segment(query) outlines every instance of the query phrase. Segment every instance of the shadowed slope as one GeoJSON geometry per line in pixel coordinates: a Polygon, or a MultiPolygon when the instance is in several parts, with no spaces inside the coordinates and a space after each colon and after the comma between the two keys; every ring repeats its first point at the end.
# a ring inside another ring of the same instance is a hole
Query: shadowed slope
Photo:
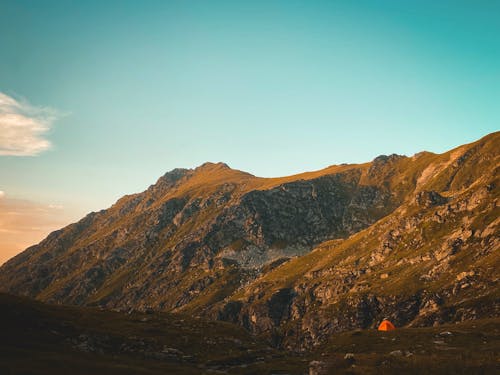
{"type": "Polygon", "coordinates": [[[240,327],[222,322],[212,322],[187,316],[163,313],[145,314],[134,312],[127,314],[82,307],[48,305],[22,298],[0,294],[0,329],[2,336],[0,343],[0,374],[67,374],[69,370],[75,374],[196,374],[222,370],[231,374],[254,373],[269,374],[279,369],[291,374],[302,374],[305,370],[307,362],[269,348],[264,342],[252,337],[240,327]]]}
{"type": "Polygon", "coordinates": [[[438,374],[477,373],[495,373],[500,348],[498,319],[483,320],[440,327],[399,329],[391,332],[379,332],[375,330],[358,330],[330,336],[324,345],[309,353],[299,354],[271,349],[261,340],[251,336],[241,328],[222,322],[211,322],[182,315],[163,313],[119,313],[83,307],[46,305],[23,298],[0,294],[0,329],[2,336],[0,343],[0,373],[8,375],[33,374],[46,375],[68,374],[69,369],[74,374],[150,374],[204,374],[213,373],[242,374],[303,374],[308,372],[319,375],[328,374],[369,374],[434,373],[438,374]]]}

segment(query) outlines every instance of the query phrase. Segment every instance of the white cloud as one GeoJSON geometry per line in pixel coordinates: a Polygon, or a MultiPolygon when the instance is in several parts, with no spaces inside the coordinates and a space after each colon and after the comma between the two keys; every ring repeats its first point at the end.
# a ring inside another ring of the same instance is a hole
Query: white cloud
{"type": "Polygon", "coordinates": [[[48,205],[48,207],[49,209],[60,210],[64,209],[64,206],[62,205],[55,204],[52,204],[48,205]]]}
{"type": "Polygon", "coordinates": [[[46,139],[46,134],[50,129],[57,116],[56,111],[50,108],[33,106],[24,100],[17,100],[1,92],[0,93],[0,155],[27,156],[32,156],[49,149],[51,146],[50,140],[46,139]]]}

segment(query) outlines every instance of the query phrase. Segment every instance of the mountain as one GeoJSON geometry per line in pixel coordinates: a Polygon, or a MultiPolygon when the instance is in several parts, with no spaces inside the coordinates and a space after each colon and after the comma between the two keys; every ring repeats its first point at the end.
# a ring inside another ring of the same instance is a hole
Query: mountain
{"type": "Polygon", "coordinates": [[[384,317],[389,317],[398,326],[425,326],[500,315],[499,262],[499,167],[500,131],[442,154],[423,152],[410,157],[397,155],[381,156],[366,164],[332,166],[322,170],[281,178],[261,178],[218,164],[207,163],[195,169],[176,169],[166,174],[144,192],[123,197],[107,210],[89,214],[81,220],[49,235],[46,239],[15,257],[0,268],[0,290],[49,302],[103,307],[119,310],[156,310],[187,313],[237,323],[256,334],[267,336],[277,346],[302,350],[318,345],[334,332],[373,327],[384,317]]]}

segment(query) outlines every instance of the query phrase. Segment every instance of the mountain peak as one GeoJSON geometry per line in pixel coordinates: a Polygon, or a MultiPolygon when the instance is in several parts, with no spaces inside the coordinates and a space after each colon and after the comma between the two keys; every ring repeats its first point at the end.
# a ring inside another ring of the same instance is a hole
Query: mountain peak
{"type": "Polygon", "coordinates": [[[226,169],[231,170],[231,169],[227,164],[222,162],[218,162],[214,163],[215,162],[206,162],[201,165],[195,168],[196,171],[203,170],[226,169]]]}

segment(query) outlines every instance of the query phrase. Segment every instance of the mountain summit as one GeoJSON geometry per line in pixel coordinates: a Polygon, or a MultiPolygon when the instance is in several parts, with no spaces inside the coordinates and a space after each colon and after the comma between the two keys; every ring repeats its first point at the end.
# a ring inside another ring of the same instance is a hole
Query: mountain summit
{"type": "Polygon", "coordinates": [[[33,297],[46,302],[99,306],[116,309],[181,311],[239,323],[254,333],[271,335],[276,345],[299,349],[320,343],[331,332],[375,326],[382,317],[388,317],[397,325],[426,325],[498,315],[500,306],[498,282],[499,258],[499,165],[500,133],[496,132],[472,143],[441,154],[423,152],[410,157],[397,155],[379,156],[370,163],[334,166],[318,171],[280,178],[261,178],[233,169],[222,163],[206,163],[195,169],[175,169],[160,178],[144,192],[123,197],[108,209],[91,213],[78,222],[52,233],[40,243],[27,249],[0,268],[0,289],[5,292],[33,297]]]}

